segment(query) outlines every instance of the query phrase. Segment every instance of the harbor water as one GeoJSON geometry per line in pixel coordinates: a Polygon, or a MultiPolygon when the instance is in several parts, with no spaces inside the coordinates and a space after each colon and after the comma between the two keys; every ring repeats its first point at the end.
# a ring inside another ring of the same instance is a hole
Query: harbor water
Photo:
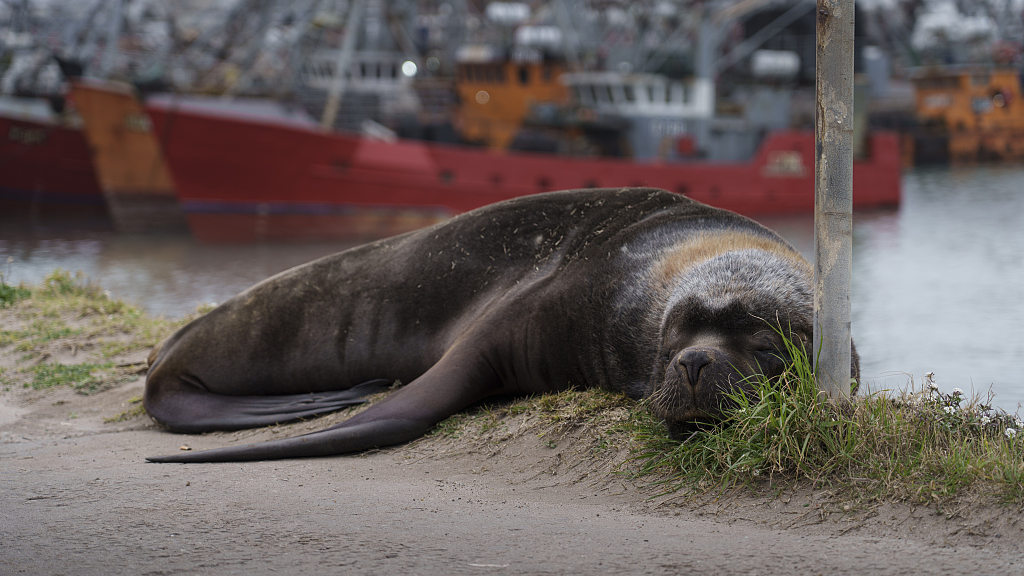
{"type": "MultiPolygon", "coordinates": [[[[1024,167],[990,167],[915,169],[904,174],[902,205],[891,211],[856,214],[854,219],[853,334],[861,359],[862,373],[869,389],[919,387],[926,372],[935,372],[935,380],[945,392],[955,387],[987,397],[992,392],[994,405],[1014,413],[1024,400],[1024,167]]],[[[105,229],[63,224],[15,222],[0,216],[0,271],[8,283],[37,283],[55,268],[82,272],[117,297],[138,303],[152,313],[179,316],[204,303],[221,302],[250,285],[287,268],[348,247],[339,243],[295,244],[205,245],[184,236],[119,236],[105,229]]],[[[762,218],[809,258],[813,258],[813,216],[762,218]]]]}

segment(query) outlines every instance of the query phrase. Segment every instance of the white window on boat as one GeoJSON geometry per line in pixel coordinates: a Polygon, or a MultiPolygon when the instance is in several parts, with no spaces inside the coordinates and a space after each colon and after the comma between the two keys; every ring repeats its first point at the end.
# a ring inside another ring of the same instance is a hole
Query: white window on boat
{"type": "Polygon", "coordinates": [[[670,100],[674,105],[679,106],[685,104],[684,89],[683,84],[678,82],[673,82],[671,85],[671,90],[672,94],[670,100]]]}
{"type": "Polygon", "coordinates": [[[623,97],[621,93],[621,87],[617,85],[610,84],[606,86],[608,101],[614,104],[619,104],[623,101],[623,97]]]}
{"type": "Polygon", "coordinates": [[[636,99],[635,87],[631,84],[626,84],[622,86],[624,98],[627,103],[635,103],[636,99]]]}

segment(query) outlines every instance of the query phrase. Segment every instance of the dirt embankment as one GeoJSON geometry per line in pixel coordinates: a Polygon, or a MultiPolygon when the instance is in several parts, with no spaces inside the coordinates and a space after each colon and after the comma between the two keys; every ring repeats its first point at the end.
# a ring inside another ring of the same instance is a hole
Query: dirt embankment
{"type": "Polygon", "coordinates": [[[0,394],[0,487],[4,520],[0,525],[1,574],[202,574],[339,573],[479,574],[484,573],[557,574],[612,572],[636,574],[877,573],[1024,573],[1024,533],[1019,513],[999,507],[966,508],[949,517],[927,507],[878,505],[846,512],[837,507],[827,490],[803,490],[777,495],[744,493],[677,502],[610,469],[624,455],[609,447],[596,457],[594,440],[580,428],[552,428],[541,438],[520,416],[498,423],[493,436],[482,438],[435,436],[405,446],[348,457],[237,464],[177,465],[145,464],[143,456],[189,448],[200,449],[271,438],[321,428],[341,415],[272,429],[190,436],[165,433],[141,415],[122,422],[103,422],[129,409],[143,387],[139,378],[86,397],[64,387],[42,391],[11,389],[0,394]]]}
{"type": "MultiPolygon", "coordinates": [[[[147,346],[176,323],[149,324],[122,309],[67,316],[42,310],[0,308],[0,574],[263,574],[278,573],[537,574],[823,573],[840,574],[1024,574],[1024,524],[1019,510],[980,502],[937,513],[935,507],[880,503],[845,507],[828,489],[743,490],[693,499],[658,495],[660,487],[632,478],[626,443],[606,429],[525,411],[450,423],[439,433],[404,446],[345,457],[234,464],[166,465],[144,463],[144,457],[188,448],[203,449],[293,435],[322,428],[346,417],[342,413],[285,426],[196,436],[174,435],[157,428],[138,408],[147,346]],[[53,366],[90,365],[84,372],[55,372],[53,366]]],[[[604,422],[617,418],[613,407],[604,422]]]]}

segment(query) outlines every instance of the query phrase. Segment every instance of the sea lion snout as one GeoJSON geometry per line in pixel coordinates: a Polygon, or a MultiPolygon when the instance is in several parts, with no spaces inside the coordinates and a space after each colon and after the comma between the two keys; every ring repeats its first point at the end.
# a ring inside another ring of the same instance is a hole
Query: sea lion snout
{"type": "Polygon", "coordinates": [[[684,376],[691,387],[697,387],[701,372],[703,368],[714,361],[715,355],[714,350],[707,348],[689,348],[680,352],[676,357],[674,364],[675,369],[680,372],[680,376],[684,376]]]}

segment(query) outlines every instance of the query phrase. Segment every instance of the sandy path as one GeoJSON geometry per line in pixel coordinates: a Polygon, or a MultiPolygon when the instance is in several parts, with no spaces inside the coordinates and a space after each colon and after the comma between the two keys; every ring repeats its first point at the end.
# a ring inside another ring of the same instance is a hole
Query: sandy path
{"type": "MultiPolygon", "coordinates": [[[[867,574],[1024,574],[1024,537],[1017,513],[992,509],[949,520],[926,508],[887,505],[869,514],[833,515],[821,522],[813,492],[769,500],[741,498],[719,507],[651,503],[647,492],[618,477],[558,468],[565,452],[545,448],[537,438],[523,437],[496,455],[450,449],[451,441],[435,440],[361,456],[236,464],[178,465],[145,464],[142,456],[173,451],[183,444],[204,448],[273,436],[268,430],[194,437],[166,434],[141,417],[123,424],[104,424],[101,417],[115,414],[142,389],[140,381],[85,398],[66,390],[39,392],[13,390],[0,395],[0,574],[385,574],[867,574]]],[[[558,443],[570,451],[571,438],[558,443]]]]}

